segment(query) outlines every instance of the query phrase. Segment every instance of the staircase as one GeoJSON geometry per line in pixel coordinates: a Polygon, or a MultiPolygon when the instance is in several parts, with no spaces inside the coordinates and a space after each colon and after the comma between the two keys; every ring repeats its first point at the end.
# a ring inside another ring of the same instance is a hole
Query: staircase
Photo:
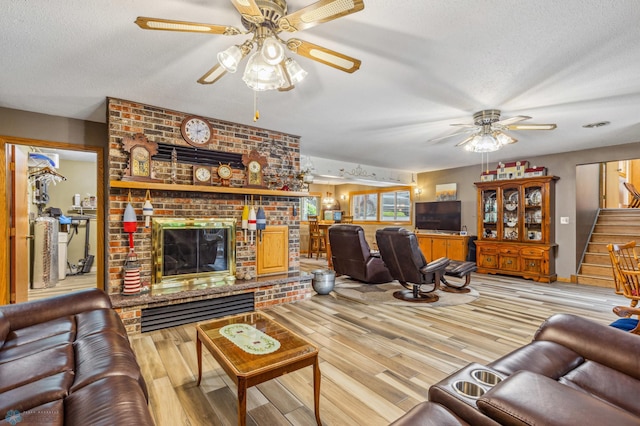
{"type": "Polygon", "coordinates": [[[612,272],[607,246],[610,242],[615,244],[624,243],[634,240],[640,245],[640,209],[601,209],[597,221],[590,238],[585,255],[577,275],[577,283],[596,286],[614,288],[612,272]]]}

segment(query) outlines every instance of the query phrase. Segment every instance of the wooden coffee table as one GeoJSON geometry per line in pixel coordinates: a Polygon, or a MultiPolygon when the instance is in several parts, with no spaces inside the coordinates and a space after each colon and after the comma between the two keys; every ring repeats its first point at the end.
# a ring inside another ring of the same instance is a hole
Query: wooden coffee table
{"type": "Polygon", "coordinates": [[[304,367],[313,365],[314,389],[314,406],[316,422],[321,425],[319,410],[321,376],[318,361],[318,349],[300,336],[259,312],[253,312],[223,318],[202,323],[197,325],[197,353],[198,375],[197,385],[199,386],[202,378],[202,343],[205,346],[231,379],[236,383],[238,392],[238,425],[246,425],[246,396],[248,388],[304,367]]]}

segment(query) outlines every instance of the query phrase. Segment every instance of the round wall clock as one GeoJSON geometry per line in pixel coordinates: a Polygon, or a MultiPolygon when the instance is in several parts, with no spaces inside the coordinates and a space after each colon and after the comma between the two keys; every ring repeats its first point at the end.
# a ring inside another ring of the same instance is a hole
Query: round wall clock
{"type": "Polygon", "coordinates": [[[212,137],[213,130],[209,122],[203,118],[192,116],[188,116],[182,121],[181,128],[181,133],[186,142],[197,148],[205,146],[209,143],[212,137]]]}
{"type": "Polygon", "coordinates": [[[206,166],[193,166],[193,183],[196,185],[210,185],[212,176],[211,169],[206,166]]]}
{"type": "Polygon", "coordinates": [[[233,172],[229,164],[220,164],[217,170],[217,173],[220,178],[221,184],[223,186],[228,187],[230,184],[230,180],[232,176],[233,172]]]}

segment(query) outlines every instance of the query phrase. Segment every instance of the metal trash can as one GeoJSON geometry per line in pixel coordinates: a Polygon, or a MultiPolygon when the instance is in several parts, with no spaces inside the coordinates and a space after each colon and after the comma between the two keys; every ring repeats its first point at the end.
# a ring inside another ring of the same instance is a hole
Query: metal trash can
{"type": "Polygon", "coordinates": [[[313,274],[312,285],[313,288],[318,294],[323,295],[329,294],[333,290],[335,283],[335,278],[336,276],[334,271],[325,269],[318,269],[311,272],[313,274]]]}

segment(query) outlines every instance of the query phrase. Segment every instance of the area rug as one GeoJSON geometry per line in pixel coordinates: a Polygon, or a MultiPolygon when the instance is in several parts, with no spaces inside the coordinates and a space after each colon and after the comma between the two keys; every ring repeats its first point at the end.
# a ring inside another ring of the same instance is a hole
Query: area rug
{"type": "Polygon", "coordinates": [[[430,303],[424,303],[408,302],[397,299],[392,294],[405,288],[397,282],[386,283],[382,284],[366,284],[356,281],[344,276],[336,278],[335,286],[333,291],[340,297],[346,298],[358,302],[368,304],[385,304],[402,306],[423,307],[435,307],[450,306],[469,303],[477,299],[480,295],[477,290],[470,288],[470,293],[452,293],[439,290],[435,292],[439,297],[438,301],[430,303]]]}

